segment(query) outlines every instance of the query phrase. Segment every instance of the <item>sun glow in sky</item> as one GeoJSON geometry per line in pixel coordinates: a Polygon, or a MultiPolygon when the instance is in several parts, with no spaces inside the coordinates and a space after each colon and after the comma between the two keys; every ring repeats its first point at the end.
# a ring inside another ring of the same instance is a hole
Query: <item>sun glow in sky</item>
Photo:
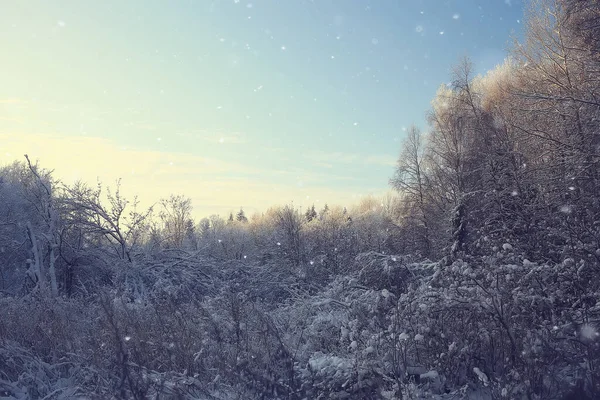
{"type": "Polygon", "coordinates": [[[369,1],[327,0],[287,0],[103,1],[81,0],[45,2],[0,0],[0,47],[3,53],[0,74],[0,165],[23,159],[26,152],[67,184],[78,178],[94,183],[97,178],[109,185],[121,177],[125,194],[138,194],[145,205],[174,193],[191,197],[197,217],[217,213],[225,215],[242,207],[250,214],[278,204],[293,203],[303,207],[325,203],[350,205],[363,195],[385,193],[406,127],[413,123],[425,128],[425,116],[437,87],[450,79],[450,69],[462,56],[469,55],[480,73],[503,61],[512,36],[521,35],[524,4],[519,0],[394,0],[369,1]]]}

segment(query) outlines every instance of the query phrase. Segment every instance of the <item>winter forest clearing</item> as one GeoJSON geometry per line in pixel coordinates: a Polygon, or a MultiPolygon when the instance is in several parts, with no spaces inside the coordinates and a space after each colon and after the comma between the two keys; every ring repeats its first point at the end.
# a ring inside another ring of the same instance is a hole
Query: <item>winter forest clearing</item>
{"type": "Polygon", "coordinates": [[[353,206],[313,206],[304,211],[290,203],[250,216],[242,209],[225,217],[193,218],[190,198],[173,194],[147,209],[122,194],[119,185],[66,184],[53,175],[50,165],[35,162],[32,154],[0,169],[0,399],[456,399],[599,399],[600,391],[600,6],[596,0],[532,0],[523,41],[514,45],[506,62],[481,77],[467,58],[454,67],[450,83],[439,87],[428,114],[428,129],[408,128],[390,184],[396,194],[363,199],[353,206]]]}

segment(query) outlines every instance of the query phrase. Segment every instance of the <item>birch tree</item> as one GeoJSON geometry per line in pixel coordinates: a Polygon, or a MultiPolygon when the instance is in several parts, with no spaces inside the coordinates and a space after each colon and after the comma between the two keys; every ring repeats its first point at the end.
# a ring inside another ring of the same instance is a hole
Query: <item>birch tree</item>
{"type": "Polygon", "coordinates": [[[52,189],[52,183],[51,174],[46,171],[40,171],[37,165],[32,164],[29,158],[26,154],[27,166],[32,176],[28,190],[29,197],[43,223],[35,227],[29,219],[26,223],[27,237],[30,243],[32,257],[27,260],[29,275],[35,283],[35,288],[43,295],[58,296],[58,289],[56,265],[58,257],[59,237],[59,215],[55,207],[54,196],[52,189]]]}
{"type": "Polygon", "coordinates": [[[390,181],[391,186],[400,193],[407,209],[407,213],[412,220],[416,222],[417,234],[420,238],[422,254],[426,257],[430,257],[432,252],[430,213],[428,208],[430,192],[429,189],[429,180],[426,173],[425,146],[421,132],[418,128],[413,125],[408,129],[408,133],[403,145],[400,157],[398,159],[394,176],[390,181]]]}
{"type": "Polygon", "coordinates": [[[192,208],[191,199],[187,198],[182,195],[173,195],[160,201],[160,208],[159,217],[162,222],[166,245],[176,248],[181,248],[186,238],[190,233],[190,226],[193,226],[193,220],[191,216],[192,208]]]}

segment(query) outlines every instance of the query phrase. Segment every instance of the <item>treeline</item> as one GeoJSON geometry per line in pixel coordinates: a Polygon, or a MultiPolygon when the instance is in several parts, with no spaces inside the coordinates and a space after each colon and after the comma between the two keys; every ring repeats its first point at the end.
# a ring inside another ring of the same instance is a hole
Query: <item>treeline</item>
{"type": "MultiPolygon", "coordinates": [[[[129,201],[122,196],[119,183],[113,188],[78,183],[68,186],[53,178],[52,173],[27,159],[0,169],[0,372],[0,396],[19,398],[63,398],[94,393],[99,398],[198,398],[300,398],[326,391],[301,379],[299,374],[311,374],[308,361],[321,341],[335,341],[335,332],[326,332],[292,354],[292,340],[301,345],[294,327],[298,316],[296,306],[319,297],[329,284],[356,271],[355,256],[365,252],[390,253],[395,248],[390,231],[395,225],[398,198],[390,195],[382,199],[366,198],[350,209],[326,205],[318,211],[313,207],[303,212],[291,205],[273,208],[247,218],[242,210],[226,219],[216,215],[194,222],[191,200],[178,194],[162,200],[149,209],[141,210],[136,199],[129,201]]],[[[356,383],[358,392],[366,385],[356,383]]]]}
{"type": "Polygon", "coordinates": [[[173,195],[144,210],[140,209],[137,199],[128,200],[121,195],[119,181],[113,189],[98,184],[94,188],[81,182],[68,186],[53,178],[52,173],[27,160],[0,169],[0,244],[1,248],[0,289],[8,293],[38,293],[54,297],[65,294],[70,296],[82,291],[82,275],[89,275],[85,268],[99,263],[114,264],[114,259],[125,265],[135,263],[137,254],[154,255],[164,251],[175,250],[194,252],[221,260],[238,260],[263,264],[279,263],[297,269],[297,273],[307,274],[307,268],[324,271],[321,275],[340,272],[358,254],[365,251],[390,252],[398,246],[390,240],[390,231],[395,226],[398,198],[392,195],[381,198],[367,197],[349,209],[325,205],[318,213],[314,206],[303,212],[292,205],[272,208],[261,214],[246,217],[243,209],[226,219],[216,214],[194,222],[191,200],[182,195],[173,195]]]}

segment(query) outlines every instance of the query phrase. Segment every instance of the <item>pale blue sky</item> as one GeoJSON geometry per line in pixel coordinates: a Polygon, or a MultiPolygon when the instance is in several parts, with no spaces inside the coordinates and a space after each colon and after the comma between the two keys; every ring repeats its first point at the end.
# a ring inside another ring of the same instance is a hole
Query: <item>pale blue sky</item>
{"type": "Polygon", "coordinates": [[[455,1],[352,1],[348,0],[196,1],[0,1],[0,47],[4,50],[0,83],[0,160],[3,164],[20,158],[25,150],[67,181],[78,178],[109,181],[122,176],[124,186],[150,203],[173,192],[192,196],[197,215],[224,214],[243,206],[251,212],[265,210],[268,206],[294,201],[298,206],[325,202],[349,205],[362,195],[386,192],[405,127],[413,123],[423,127],[428,106],[438,86],[450,79],[450,69],[462,55],[470,55],[480,73],[503,61],[512,34],[521,35],[524,3],[516,0],[455,1]]]}

